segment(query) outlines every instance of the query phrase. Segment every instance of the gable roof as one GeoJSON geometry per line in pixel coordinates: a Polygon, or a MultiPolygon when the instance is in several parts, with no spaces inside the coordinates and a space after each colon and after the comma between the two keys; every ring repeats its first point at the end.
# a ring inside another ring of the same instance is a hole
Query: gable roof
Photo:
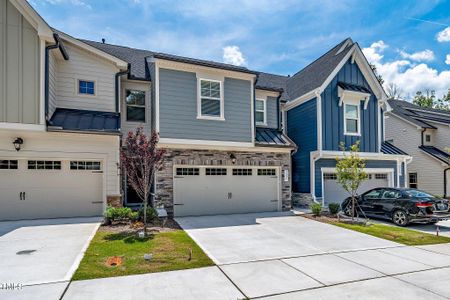
{"type": "Polygon", "coordinates": [[[351,49],[353,44],[352,39],[347,38],[307,66],[295,74],[288,80],[287,87],[287,91],[292,101],[293,100],[321,86],[351,49]],[[345,49],[340,49],[345,45],[345,49]]]}
{"type": "Polygon", "coordinates": [[[289,77],[287,76],[273,74],[261,72],[259,72],[256,84],[255,83],[255,88],[265,90],[272,91],[281,92],[280,100],[284,101],[288,101],[290,98],[287,92],[287,88],[286,88],[289,77]]]}
{"type": "Polygon", "coordinates": [[[446,124],[450,124],[450,111],[422,107],[403,100],[399,100],[389,99],[388,102],[391,108],[391,113],[421,128],[437,129],[429,122],[437,122],[446,124]]]}

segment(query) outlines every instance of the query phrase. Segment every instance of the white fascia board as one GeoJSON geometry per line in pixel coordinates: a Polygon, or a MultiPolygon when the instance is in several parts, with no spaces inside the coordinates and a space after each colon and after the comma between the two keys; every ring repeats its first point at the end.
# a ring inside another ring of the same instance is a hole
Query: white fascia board
{"type": "Polygon", "coordinates": [[[58,35],[64,40],[76,46],[103,58],[112,62],[120,69],[127,69],[128,67],[128,63],[118,58],[100,50],[85,43],[63,32],[59,31],[57,31],[58,35]]]}
{"type": "Polygon", "coordinates": [[[355,49],[355,45],[353,45],[350,51],[345,55],[341,61],[333,71],[327,78],[320,87],[319,89],[322,91],[328,86],[348,60],[351,56],[353,53],[355,49]]]}
{"type": "Polygon", "coordinates": [[[39,36],[47,41],[52,42],[54,41],[53,36],[53,32],[50,26],[46,22],[33,8],[27,1],[19,0],[10,0],[10,2],[28,21],[37,31],[39,36]]]}
{"type": "Polygon", "coordinates": [[[46,131],[46,126],[41,124],[32,124],[14,123],[0,122],[0,130],[4,130],[3,129],[10,131],[12,130],[37,131],[46,131]]]}
{"type": "Polygon", "coordinates": [[[163,148],[186,149],[216,150],[219,151],[235,151],[258,152],[273,152],[290,153],[292,150],[292,148],[282,147],[262,147],[256,146],[252,143],[234,142],[218,141],[198,140],[176,139],[164,138],[160,138],[158,145],[158,147],[163,148]]]}
{"type": "Polygon", "coordinates": [[[293,100],[286,103],[283,108],[284,111],[287,111],[296,107],[310,100],[314,99],[317,95],[322,93],[322,91],[319,87],[319,89],[315,89],[306,93],[299,97],[293,100]]]}
{"type": "MultiPolygon", "coordinates": [[[[359,152],[357,153],[360,158],[372,160],[395,160],[395,161],[408,159],[412,156],[406,155],[400,155],[388,154],[372,152],[359,152]]],[[[335,157],[341,158],[350,155],[351,153],[347,151],[344,152],[340,151],[334,151],[324,150],[326,151],[321,151],[321,158],[337,158],[335,157]]]]}
{"type": "MultiPolygon", "coordinates": [[[[363,170],[367,173],[390,173],[394,172],[394,168],[364,168],[363,170]]],[[[324,172],[328,172],[332,173],[336,172],[336,168],[334,167],[323,167],[320,169],[324,172]]]]}

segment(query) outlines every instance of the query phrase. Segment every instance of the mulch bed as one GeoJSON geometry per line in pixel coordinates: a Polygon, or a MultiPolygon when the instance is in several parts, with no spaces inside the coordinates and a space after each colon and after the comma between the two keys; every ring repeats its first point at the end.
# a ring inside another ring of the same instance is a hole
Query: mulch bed
{"type": "MultiPolygon", "coordinates": [[[[144,226],[144,222],[135,222],[133,223],[127,222],[123,223],[120,223],[108,225],[104,225],[100,226],[99,231],[119,233],[127,232],[132,233],[136,233],[143,230],[144,226]]],[[[177,222],[173,219],[167,219],[164,225],[161,220],[155,222],[147,225],[147,232],[169,232],[174,231],[182,229],[177,222]]]]}
{"type": "Polygon", "coordinates": [[[366,220],[364,219],[357,218],[352,222],[351,218],[347,217],[340,217],[339,219],[337,215],[326,214],[322,213],[322,214],[318,216],[311,214],[307,214],[301,215],[304,217],[313,220],[326,223],[339,223],[337,222],[343,223],[362,224],[366,224],[366,220]]]}

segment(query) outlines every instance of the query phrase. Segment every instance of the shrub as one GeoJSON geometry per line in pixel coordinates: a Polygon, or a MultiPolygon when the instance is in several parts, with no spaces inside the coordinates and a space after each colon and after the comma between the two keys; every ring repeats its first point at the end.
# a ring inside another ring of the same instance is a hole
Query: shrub
{"type": "MultiPolygon", "coordinates": [[[[152,207],[147,207],[147,223],[151,223],[158,219],[158,215],[156,210],[152,207]]],[[[143,221],[144,221],[144,208],[141,208],[139,211],[139,219],[143,221]]]]}
{"type": "Polygon", "coordinates": [[[328,208],[330,213],[334,215],[338,213],[340,209],[340,204],[336,203],[329,203],[328,208]]]}
{"type": "Polygon", "coordinates": [[[322,205],[319,203],[312,203],[310,207],[312,211],[313,215],[318,216],[320,215],[322,209],[322,205]]]}
{"type": "Polygon", "coordinates": [[[135,222],[139,220],[139,212],[137,211],[132,211],[129,216],[129,219],[133,222],[135,222]]]}
{"type": "Polygon", "coordinates": [[[132,210],[130,208],[126,207],[114,207],[108,206],[105,213],[105,217],[111,221],[123,220],[130,219],[130,215],[132,214],[132,210]]]}

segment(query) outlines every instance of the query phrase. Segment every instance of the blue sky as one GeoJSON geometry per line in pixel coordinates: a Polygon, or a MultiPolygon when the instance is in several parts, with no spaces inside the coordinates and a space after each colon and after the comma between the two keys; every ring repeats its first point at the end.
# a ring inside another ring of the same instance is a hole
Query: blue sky
{"type": "Polygon", "coordinates": [[[311,62],[340,41],[348,37],[359,43],[369,60],[374,63],[388,84],[393,83],[400,87],[404,98],[411,97],[417,90],[434,89],[439,96],[450,88],[450,1],[361,1],[356,0],[292,1],[244,0],[204,1],[114,0],[29,0],[33,7],[54,27],[76,37],[100,41],[102,37],[109,43],[243,65],[249,68],[279,74],[293,74],[311,62]]]}

